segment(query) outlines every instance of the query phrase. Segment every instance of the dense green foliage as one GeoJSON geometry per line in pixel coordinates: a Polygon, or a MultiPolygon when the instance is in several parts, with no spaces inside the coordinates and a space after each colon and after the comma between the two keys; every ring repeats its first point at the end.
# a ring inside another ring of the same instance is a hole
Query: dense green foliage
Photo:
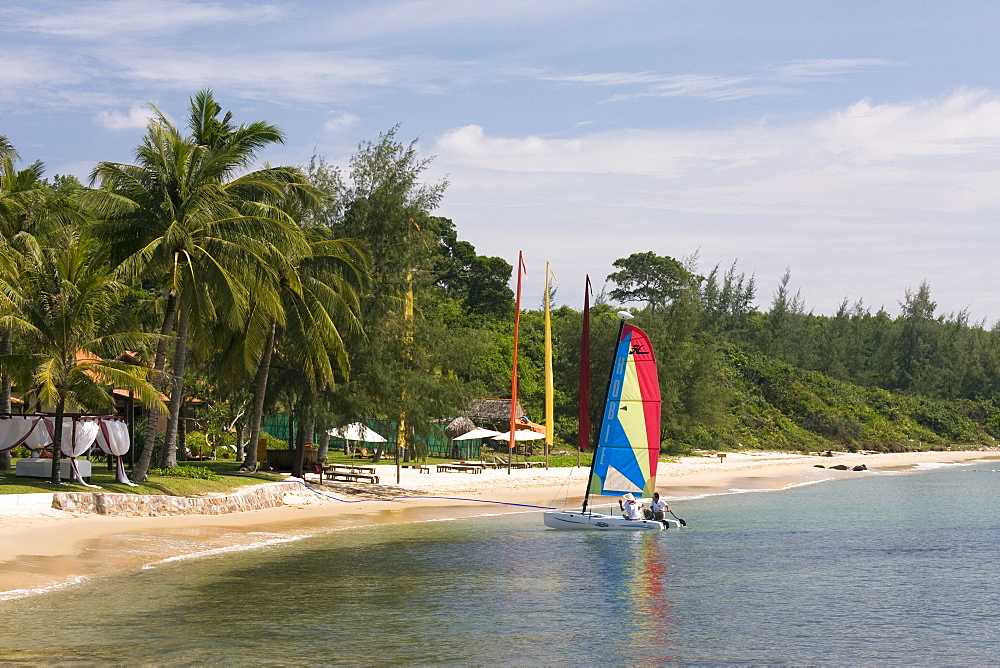
{"type": "Polygon", "coordinates": [[[199,479],[218,481],[221,478],[213,471],[205,467],[186,465],[180,465],[169,468],[161,469],[157,468],[148,470],[149,476],[160,476],[199,479]]]}
{"type": "MultiPolygon", "coordinates": [[[[833,317],[806,313],[800,296],[789,293],[787,272],[777,288],[769,311],[754,309],[755,282],[731,267],[721,275],[718,266],[702,278],[695,266],[645,253],[620,260],[608,280],[617,286],[625,267],[636,266],[641,282],[629,277],[626,289],[616,288],[609,293],[643,303],[634,321],[649,334],[657,354],[663,402],[662,437],[665,451],[750,447],[807,450],[847,449],[896,450],[964,444],[991,445],[1000,434],[1000,387],[1000,330],[969,324],[967,314],[937,317],[927,284],[905,294],[898,317],[845,302],[833,317]]],[[[580,313],[564,307],[555,311],[557,428],[573,431],[578,400],[573,382],[579,350],[580,313]]],[[[592,378],[606,378],[615,320],[611,306],[601,300],[593,309],[592,378]]],[[[534,415],[542,409],[541,387],[526,381],[522,399],[534,415]]],[[[536,373],[542,353],[529,343],[523,351],[522,372],[536,373]]],[[[603,385],[595,380],[590,399],[593,424],[599,411],[603,385]]],[[[526,340],[537,341],[539,319],[528,313],[526,340]]],[[[571,443],[576,434],[564,435],[571,443]]]]}

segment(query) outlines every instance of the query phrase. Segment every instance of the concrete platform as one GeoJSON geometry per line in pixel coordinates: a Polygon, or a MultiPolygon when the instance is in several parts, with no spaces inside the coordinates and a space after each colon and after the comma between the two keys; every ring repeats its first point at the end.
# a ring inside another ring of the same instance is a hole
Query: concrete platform
{"type": "MultiPolygon", "coordinates": [[[[52,459],[21,459],[16,462],[16,476],[50,478],[52,473],[52,459]]],[[[71,462],[66,457],[59,461],[61,479],[70,479],[72,475],[71,462]]],[[[77,459],[77,465],[81,475],[85,479],[91,477],[91,462],[84,459],[77,459]]]]}

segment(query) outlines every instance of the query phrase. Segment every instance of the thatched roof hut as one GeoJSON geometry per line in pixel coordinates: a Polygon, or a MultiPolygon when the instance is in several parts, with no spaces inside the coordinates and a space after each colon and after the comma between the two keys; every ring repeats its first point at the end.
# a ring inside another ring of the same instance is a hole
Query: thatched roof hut
{"type": "Polygon", "coordinates": [[[469,417],[460,416],[449,423],[445,429],[445,435],[449,438],[454,439],[477,428],[475,424],[469,417]]]}
{"type": "MultiPolygon", "coordinates": [[[[477,399],[470,405],[467,415],[473,422],[480,424],[484,422],[492,422],[508,420],[509,422],[511,410],[511,399],[477,399]]],[[[520,417],[525,414],[519,400],[516,405],[516,416],[520,417]]]]}

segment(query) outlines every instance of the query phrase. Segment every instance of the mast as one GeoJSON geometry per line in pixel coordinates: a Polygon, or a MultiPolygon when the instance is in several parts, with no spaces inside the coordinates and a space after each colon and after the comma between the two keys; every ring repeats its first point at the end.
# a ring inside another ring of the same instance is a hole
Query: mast
{"type": "Polygon", "coordinates": [[[549,262],[546,262],[544,316],[544,354],[545,376],[545,411],[546,427],[544,451],[545,470],[549,468],[548,460],[554,436],[554,392],[552,338],[551,325],[550,290],[550,275],[551,271],[549,262]]]}
{"type": "MultiPolygon", "coordinates": [[[[601,413],[603,426],[604,414],[607,409],[607,402],[614,373],[618,345],[620,344],[624,329],[625,321],[632,318],[632,314],[625,311],[619,311],[617,314],[620,319],[620,326],[615,341],[614,347],[615,353],[612,357],[612,361],[609,371],[606,391],[601,413]]],[[[589,496],[590,487],[595,465],[597,461],[599,446],[595,445],[590,471],[587,479],[585,495],[582,508],[582,512],[586,512],[589,496]]],[[[600,435],[597,436],[599,441],[600,435]]]]}
{"type": "Polygon", "coordinates": [[[518,345],[520,310],[522,275],[526,273],[523,260],[523,252],[519,251],[515,308],[515,314],[513,338],[512,367],[512,383],[510,417],[508,464],[508,472],[510,476],[512,468],[511,464],[515,445],[515,428],[518,385],[518,345]]]}

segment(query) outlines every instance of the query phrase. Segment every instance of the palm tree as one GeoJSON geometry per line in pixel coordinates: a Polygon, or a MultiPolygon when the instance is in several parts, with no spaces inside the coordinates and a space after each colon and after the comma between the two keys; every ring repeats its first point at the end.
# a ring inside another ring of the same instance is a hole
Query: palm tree
{"type": "MultiPolygon", "coordinates": [[[[256,445],[259,438],[269,374],[276,348],[280,351],[286,368],[292,368],[302,392],[315,392],[334,385],[337,370],[343,379],[349,376],[349,357],[343,334],[360,335],[358,290],[367,277],[370,261],[357,240],[333,238],[329,229],[316,226],[305,230],[309,243],[308,252],[299,256],[283,255],[272,264],[271,298],[258,300],[250,311],[244,332],[242,352],[246,361],[255,362],[250,441],[243,468],[254,471],[256,467],[256,445]]],[[[301,448],[293,472],[301,476],[301,448]]]]}
{"type": "MultiPolygon", "coordinates": [[[[154,361],[155,378],[163,378],[167,335],[176,327],[168,426],[164,441],[162,464],[170,467],[176,463],[176,440],[183,396],[182,390],[190,336],[199,336],[218,322],[237,330],[242,325],[251,294],[265,277],[261,268],[277,253],[303,253],[307,247],[298,226],[275,204],[305,182],[300,170],[284,167],[269,167],[240,175],[253,163],[260,148],[283,141],[280,131],[264,122],[233,126],[229,113],[219,120],[220,108],[209,90],[192,98],[189,122],[190,136],[185,136],[158,111],[135,154],[137,165],[100,162],[91,176],[102,187],[91,194],[96,209],[107,220],[98,228],[103,238],[115,241],[126,254],[120,258],[123,276],[155,280],[165,298],[164,319],[154,361]]],[[[150,461],[156,416],[150,418],[145,444],[132,476],[143,480],[150,461]]]]}
{"type": "MultiPolygon", "coordinates": [[[[39,160],[20,170],[15,167],[19,157],[17,152],[5,137],[0,136],[0,234],[8,240],[21,231],[32,228],[33,222],[37,220],[45,197],[45,188],[42,176],[44,168],[39,160]]],[[[0,379],[0,413],[10,413],[12,384],[9,376],[5,374],[0,379]]],[[[13,339],[9,328],[4,328],[0,334],[0,354],[11,354],[13,350],[13,339]]],[[[4,451],[0,456],[0,469],[10,469],[10,451],[4,451]]]]}
{"type": "Polygon", "coordinates": [[[159,403],[158,394],[145,378],[143,369],[108,360],[124,349],[131,349],[143,343],[144,335],[125,324],[132,319],[122,305],[129,288],[111,275],[106,255],[96,242],[82,237],[74,228],[66,227],[52,234],[47,245],[28,232],[22,232],[0,243],[0,324],[21,336],[27,353],[8,353],[0,355],[0,371],[13,377],[26,396],[33,395],[44,405],[54,406],[55,422],[52,482],[59,483],[59,464],[64,414],[67,409],[98,410],[113,409],[112,387],[123,388],[133,392],[150,406],[159,403]]]}

